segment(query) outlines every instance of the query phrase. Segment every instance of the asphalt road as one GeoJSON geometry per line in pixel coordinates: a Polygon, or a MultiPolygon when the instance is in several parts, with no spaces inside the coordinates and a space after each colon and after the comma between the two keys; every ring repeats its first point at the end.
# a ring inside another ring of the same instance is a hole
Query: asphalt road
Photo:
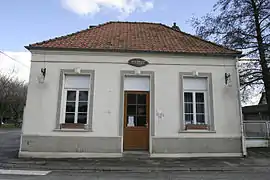
{"type": "Polygon", "coordinates": [[[0,162],[2,162],[8,159],[10,159],[17,158],[18,152],[19,151],[20,137],[21,132],[20,129],[8,130],[10,129],[0,129],[0,162]]]}
{"type": "Polygon", "coordinates": [[[188,172],[166,173],[123,173],[117,172],[119,173],[108,173],[104,172],[90,173],[70,173],[52,172],[51,174],[44,176],[6,176],[0,175],[0,180],[39,180],[63,180],[61,179],[68,180],[75,180],[73,179],[80,180],[136,180],[140,179],[149,180],[255,180],[253,179],[260,180],[269,180],[270,173],[255,173],[257,172],[251,173],[223,173],[207,172],[209,173],[203,172],[188,172]]]}

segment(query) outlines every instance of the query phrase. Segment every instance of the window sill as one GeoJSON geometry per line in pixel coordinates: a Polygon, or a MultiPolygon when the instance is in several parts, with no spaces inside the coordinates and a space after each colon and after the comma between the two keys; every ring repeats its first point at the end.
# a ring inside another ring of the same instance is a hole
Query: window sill
{"type": "Polygon", "coordinates": [[[206,130],[209,130],[209,126],[204,124],[188,124],[186,125],[185,126],[185,130],[204,130],[202,131],[206,130]]]}
{"type": "Polygon", "coordinates": [[[52,131],[57,132],[91,132],[91,130],[81,129],[69,129],[66,128],[62,129],[55,129],[52,131]]]}
{"type": "Polygon", "coordinates": [[[181,129],[179,133],[216,133],[216,131],[210,130],[210,129],[209,125],[201,124],[188,124],[184,127],[186,128],[182,130],[181,129]]]}
{"type": "Polygon", "coordinates": [[[197,129],[199,130],[193,129],[194,130],[190,129],[188,130],[182,130],[178,132],[181,133],[216,133],[216,131],[204,130],[197,129]]]}
{"type": "Polygon", "coordinates": [[[90,130],[88,126],[89,125],[83,124],[79,124],[67,123],[63,123],[62,125],[61,123],[59,129],[54,129],[54,131],[61,132],[92,132],[91,128],[90,130]]]}
{"type": "Polygon", "coordinates": [[[83,124],[73,123],[62,123],[64,124],[60,124],[60,129],[86,129],[87,125],[83,124]]]}

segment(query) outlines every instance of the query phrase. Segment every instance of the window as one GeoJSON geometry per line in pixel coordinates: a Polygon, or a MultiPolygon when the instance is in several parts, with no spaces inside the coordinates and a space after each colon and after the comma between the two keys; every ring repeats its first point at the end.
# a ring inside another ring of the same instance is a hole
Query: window
{"type": "Polygon", "coordinates": [[[205,93],[201,92],[184,92],[184,110],[185,108],[184,115],[186,117],[184,117],[186,124],[205,124],[205,103],[204,99],[205,97],[205,93]]]}
{"type": "Polygon", "coordinates": [[[184,113],[184,120],[186,125],[190,124],[199,125],[203,125],[207,124],[207,103],[206,99],[207,95],[207,78],[198,78],[184,77],[183,80],[184,99],[183,103],[184,113]]]}
{"type": "Polygon", "coordinates": [[[63,118],[62,123],[67,124],[77,124],[84,125],[88,123],[89,116],[90,84],[90,75],[65,75],[64,80],[64,107],[63,118]]]}
{"type": "Polygon", "coordinates": [[[148,107],[148,93],[130,92],[126,92],[127,103],[126,112],[126,126],[138,127],[141,126],[147,126],[148,122],[147,121],[148,116],[149,116],[147,111],[148,107]],[[129,122],[129,118],[131,118],[131,122],[129,122]]]}

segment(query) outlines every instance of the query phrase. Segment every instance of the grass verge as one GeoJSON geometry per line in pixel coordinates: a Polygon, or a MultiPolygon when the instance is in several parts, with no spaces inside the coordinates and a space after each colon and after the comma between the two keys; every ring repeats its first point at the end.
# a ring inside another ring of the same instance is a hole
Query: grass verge
{"type": "Polygon", "coordinates": [[[2,124],[0,128],[1,129],[10,129],[17,128],[17,126],[16,128],[14,124],[2,124]]]}

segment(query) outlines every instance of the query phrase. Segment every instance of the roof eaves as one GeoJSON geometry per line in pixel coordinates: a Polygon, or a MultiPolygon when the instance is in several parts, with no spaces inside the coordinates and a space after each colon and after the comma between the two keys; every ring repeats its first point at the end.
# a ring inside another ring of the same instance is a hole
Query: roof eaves
{"type": "Polygon", "coordinates": [[[207,53],[189,52],[177,52],[161,51],[157,51],[131,50],[113,49],[94,49],[76,48],[61,48],[43,47],[35,47],[25,46],[26,49],[31,50],[39,50],[58,51],[75,51],[94,52],[113,52],[132,53],[146,53],[161,54],[180,55],[191,55],[210,56],[220,56],[233,57],[237,57],[237,54],[231,53],[207,53]]]}

